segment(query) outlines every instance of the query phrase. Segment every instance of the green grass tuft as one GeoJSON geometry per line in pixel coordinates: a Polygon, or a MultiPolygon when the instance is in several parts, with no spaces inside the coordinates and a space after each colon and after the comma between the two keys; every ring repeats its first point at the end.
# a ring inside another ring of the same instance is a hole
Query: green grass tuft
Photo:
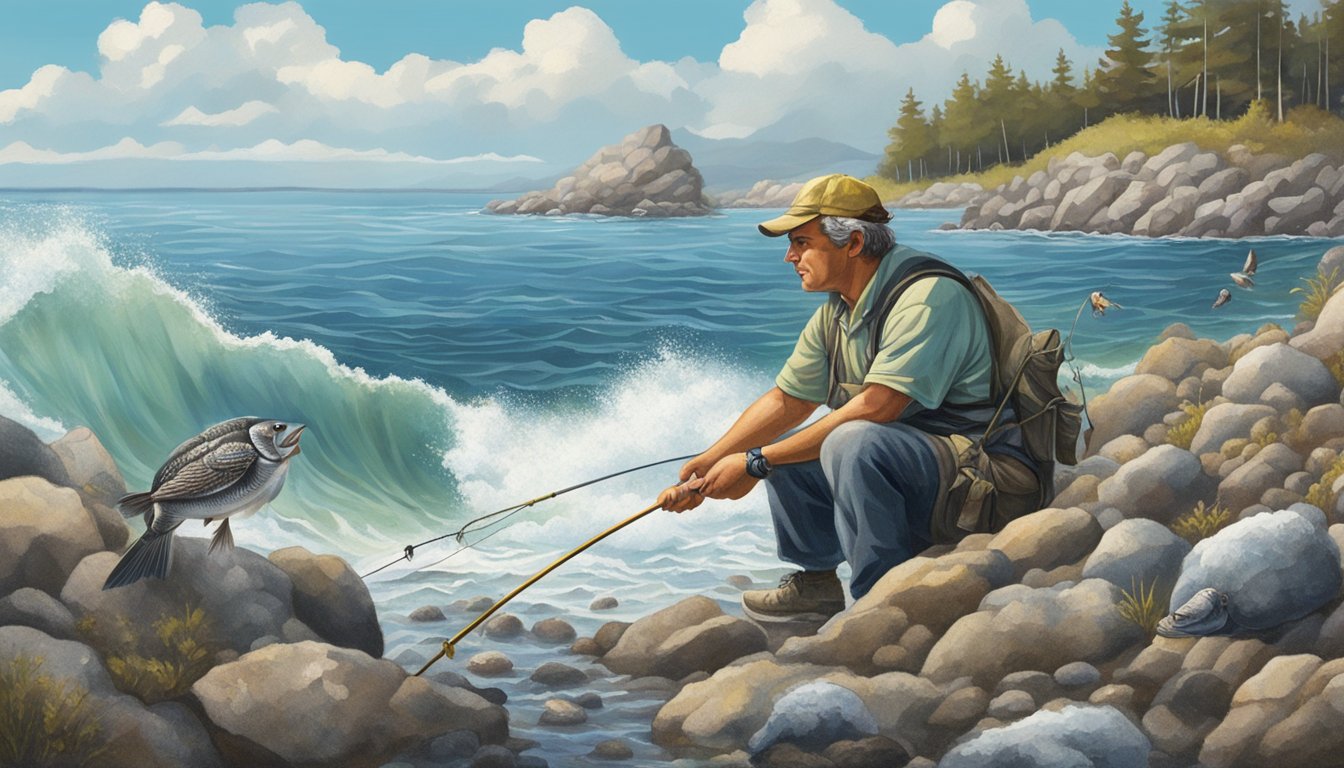
{"type": "Polygon", "coordinates": [[[1206,403],[1193,404],[1186,400],[1180,407],[1188,416],[1186,420],[1168,430],[1166,437],[1166,443],[1188,450],[1202,423],[1203,416],[1210,406],[1206,403]]]}
{"type": "Polygon", "coordinates": [[[1167,599],[1158,600],[1157,580],[1150,586],[1145,586],[1144,582],[1132,583],[1132,591],[1121,590],[1123,598],[1117,607],[1123,618],[1141,627],[1150,638],[1156,634],[1157,623],[1168,613],[1167,599]]]}
{"type": "Polygon", "coordinates": [[[100,751],[93,747],[102,727],[89,706],[88,691],[76,685],[57,681],[39,671],[45,660],[40,657],[18,656],[0,665],[0,765],[39,768],[50,766],[83,765],[100,751]]]}
{"type": "Polygon", "coordinates": [[[1192,511],[1180,517],[1169,526],[1172,531],[1193,545],[1199,541],[1212,535],[1227,525],[1231,519],[1231,511],[1217,504],[1210,508],[1206,508],[1204,503],[1201,499],[1195,506],[1192,511]]]}
{"type": "Polygon", "coordinates": [[[1316,275],[1300,279],[1304,285],[1291,289],[1290,293],[1301,294],[1303,298],[1299,306],[1298,315],[1301,319],[1312,321],[1318,319],[1322,310],[1338,286],[1339,269],[1335,268],[1328,276],[1319,268],[1316,275]]]}

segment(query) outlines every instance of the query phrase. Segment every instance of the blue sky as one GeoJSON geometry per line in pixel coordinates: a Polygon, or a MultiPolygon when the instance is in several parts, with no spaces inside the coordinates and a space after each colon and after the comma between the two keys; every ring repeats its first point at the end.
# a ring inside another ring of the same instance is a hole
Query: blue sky
{"type": "MultiPolygon", "coordinates": [[[[137,161],[217,168],[234,162],[360,163],[449,173],[471,165],[572,164],[632,131],[656,121],[709,138],[798,139],[820,137],[880,153],[904,92],[911,87],[928,106],[945,98],[963,70],[979,78],[997,53],[1033,80],[1048,80],[1057,50],[1065,50],[1079,74],[1102,55],[1120,3],[1073,0],[680,0],[658,3],[628,0],[467,2],[440,0],[325,0],[245,4],[215,0],[162,3],[145,0],[49,0],[6,4],[0,40],[0,173],[18,166],[64,166],[137,161]]],[[[1157,18],[1163,0],[1136,0],[1135,7],[1157,18]]],[[[1296,0],[1296,9],[1317,8],[1317,0],[1296,0]]]]}
{"type": "MultiPolygon", "coordinates": [[[[470,2],[434,0],[321,0],[307,4],[307,9],[327,30],[328,40],[346,54],[382,70],[413,50],[436,58],[471,59],[481,57],[492,48],[517,46],[525,23],[579,3],[594,10],[616,31],[627,53],[636,58],[671,60],[687,56],[710,61],[740,32],[743,11],[750,3],[743,0],[677,0],[668,3],[643,0],[598,0],[591,2],[552,2],[544,0],[508,0],[504,2],[470,2]]],[[[92,41],[112,20],[136,18],[145,4],[136,0],[48,0],[7,4],[6,27],[0,52],[0,88],[18,86],[42,64],[57,63],[90,72],[97,67],[97,51],[92,41]]],[[[869,29],[899,43],[914,41],[926,33],[943,0],[842,0],[839,4],[861,19],[869,29]]],[[[1056,18],[1086,46],[1103,46],[1112,31],[1119,3],[1073,0],[1032,0],[1029,4],[1034,18],[1056,18]]],[[[207,25],[229,23],[239,2],[231,0],[188,0],[185,4],[201,13],[207,25]]],[[[1152,20],[1161,16],[1162,0],[1136,0],[1131,4],[1152,20]]],[[[1293,5],[1304,12],[1315,6],[1313,0],[1301,0],[1293,5]]]]}

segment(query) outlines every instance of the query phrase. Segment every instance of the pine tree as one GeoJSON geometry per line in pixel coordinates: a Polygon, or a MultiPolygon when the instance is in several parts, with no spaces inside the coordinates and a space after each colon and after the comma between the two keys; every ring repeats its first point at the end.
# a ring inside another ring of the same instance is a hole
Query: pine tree
{"type": "Polygon", "coordinates": [[[922,110],[922,106],[911,87],[902,101],[896,125],[888,131],[891,142],[887,148],[878,173],[889,178],[900,178],[902,168],[906,179],[915,179],[915,168],[919,162],[934,146],[931,130],[922,110]]]}
{"type": "Polygon", "coordinates": [[[1117,23],[1120,31],[1107,37],[1111,47],[1107,50],[1096,75],[1097,86],[1104,110],[1109,113],[1146,111],[1153,102],[1155,77],[1150,70],[1152,55],[1147,49],[1149,41],[1143,28],[1144,14],[1133,10],[1128,1],[1124,0],[1117,23]]]}
{"type": "Polygon", "coordinates": [[[982,97],[987,115],[991,122],[990,130],[996,137],[996,153],[1001,162],[1011,162],[1011,152],[1008,145],[1006,123],[1014,117],[1014,109],[1016,102],[1016,95],[1013,76],[1009,67],[1000,54],[991,63],[986,79],[982,97]]]}
{"type": "Polygon", "coordinates": [[[967,73],[963,73],[944,108],[944,130],[947,145],[954,149],[954,163],[960,173],[962,168],[969,168],[980,142],[989,136],[989,128],[979,96],[980,88],[971,81],[967,73]]]}
{"type": "Polygon", "coordinates": [[[1166,7],[1159,33],[1163,43],[1162,73],[1166,80],[1167,96],[1167,113],[1169,117],[1178,117],[1179,113],[1176,109],[1177,102],[1174,96],[1174,85],[1176,74],[1174,59],[1177,51],[1184,42],[1183,34],[1185,15],[1185,10],[1177,0],[1170,0],[1166,7]]]}

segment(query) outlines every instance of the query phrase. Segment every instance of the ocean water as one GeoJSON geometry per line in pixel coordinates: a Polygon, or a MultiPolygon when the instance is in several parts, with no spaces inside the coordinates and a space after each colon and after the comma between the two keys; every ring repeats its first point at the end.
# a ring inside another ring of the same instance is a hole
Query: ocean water
{"type": "MultiPolygon", "coordinates": [[[[821,296],[800,291],[780,241],[759,236],[753,224],[774,212],[741,210],[690,220],[506,217],[479,214],[485,196],[418,192],[0,192],[0,412],[53,439],[77,424],[95,430],[134,489],[144,488],[169,450],[207,424],[245,413],[311,425],[286,488],[270,509],[233,527],[239,544],[263,551],[294,544],[346,557],[362,573],[397,559],[405,545],[454,532],[468,519],[621,469],[694,452],[707,445],[768,385],[821,296]]],[[[893,222],[899,240],[986,276],[1037,327],[1074,328],[1072,349],[1088,397],[1129,372],[1163,327],[1177,321],[1220,341],[1272,321],[1291,328],[1299,297],[1290,293],[1333,242],[1300,238],[1217,241],[937,230],[955,211],[901,211],[893,222]],[[1216,311],[1210,305],[1252,246],[1260,256],[1257,286],[1216,311]],[[1093,289],[1124,305],[1100,318],[1078,310],[1093,289]]],[[[731,608],[739,593],[725,578],[741,573],[764,585],[786,570],[776,559],[762,491],[735,502],[710,502],[685,515],[657,513],[604,541],[526,592],[507,608],[525,621],[561,616],[586,635],[611,619],[631,620],[690,594],[707,594],[731,608]],[[598,595],[618,598],[615,611],[588,610],[598,595]]],[[[370,579],[393,658],[414,669],[475,615],[449,609],[447,623],[412,623],[406,615],[418,606],[503,594],[568,549],[646,506],[675,478],[676,462],[565,494],[468,538],[470,550],[446,538],[370,579]]],[[[604,738],[625,737],[642,761],[669,758],[648,741],[648,722],[661,700],[657,692],[629,692],[600,669],[560,649],[527,642],[495,643],[475,633],[441,666],[461,672],[469,655],[494,648],[513,657],[516,673],[492,682],[509,692],[513,732],[538,740],[553,765],[570,764],[604,738]],[[537,727],[542,702],[557,695],[526,680],[532,669],[552,659],[592,670],[592,685],[608,703],[577,729],[537,727]]]]}

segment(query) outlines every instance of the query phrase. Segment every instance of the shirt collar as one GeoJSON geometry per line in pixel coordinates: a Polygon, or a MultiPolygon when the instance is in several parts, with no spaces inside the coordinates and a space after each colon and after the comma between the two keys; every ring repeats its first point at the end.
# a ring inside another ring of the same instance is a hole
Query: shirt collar
{"type": "Polygon", "coordinates": [[[831,292],[831,299],[842,318],[842,325],[846,332],[853,332],[870,320],[885,287],[893,275],[901,271],[902,265],[916,254],[900,245],[895,245],[882,258],[875,273],[859,296],[852,310],[848,306],[838,292],[831,292]]]}

